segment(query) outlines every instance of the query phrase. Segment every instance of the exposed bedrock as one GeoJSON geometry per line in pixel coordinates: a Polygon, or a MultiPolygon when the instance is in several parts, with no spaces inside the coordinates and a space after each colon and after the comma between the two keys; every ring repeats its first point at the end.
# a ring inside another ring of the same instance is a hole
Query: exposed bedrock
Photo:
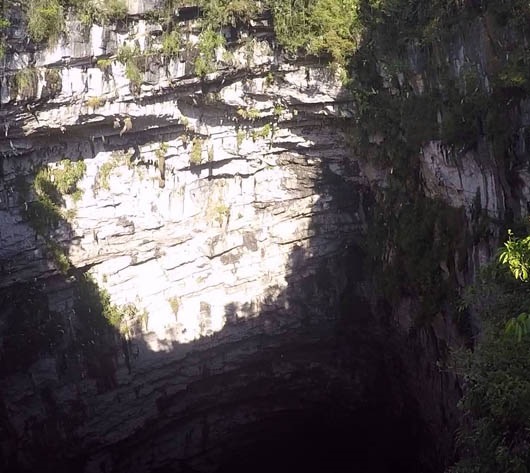
{"type": "MultiPolygon", "coordinates": [[[[432,322],[420,326],[413,321],[419,302],[411,290],[394,305],[384,303],[367,268],[367,232],[383,201],[393,169],[375,166],[368,156],[354,156],[351,140],[356,123],[352,96],[342,86],[337,73],[312,59],[292,61],[275,48],[267,18],[257,22],[246,41],[230,37],[225,51],[217,51],[217,72],[200,79],[191,75],[189,59],[144,63],[142,84],[131,87],[123,63],[96,67],[94,59],[111,57],[133,36],[143,49],[153,30],[141,16],[130,21],[130,32],[94,26],[84,43],[72,24],[69,38],[52,51],[9,53],[2,89],[4,131],[0,143],[0,470],[85,473],[290,471],[441,472],[454,456],[453,433],[457,423],[458,382],[445,365],[448,349],[461,336],[442,307],[432,322]],[[105,318],[88,303],[97,285],[117,307],[127,308],[120,320],[105,318]],[[32,90],[15,90],[15,71],[31,65],[32,90]]],[[[488,217],[502,219],[507,208],[525,210],[528,191],[524,170],[514,170],[522,186],[512,195],[504,174],[480,147],[462,152],[459,161],[437,140],[424,145],[417,165],[421,194],[450,208],[463,235],[436,267],[453,284],[464,286],[491,253],[491,240],[466,238],[478,205],[488,217]]],[[[187,41],[195,45],[197,34],[190,24],[187,41]]],[[[371,136],[372,145],[384,138],[371,136]]]]}

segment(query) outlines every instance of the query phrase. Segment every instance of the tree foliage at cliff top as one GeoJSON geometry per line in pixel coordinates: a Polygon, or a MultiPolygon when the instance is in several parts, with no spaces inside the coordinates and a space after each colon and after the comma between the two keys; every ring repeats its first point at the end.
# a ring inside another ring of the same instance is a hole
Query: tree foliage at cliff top
{"type": "Polygon", "coordinates": [[[276,36],[279,42],[289,51],[296,52],[302,49],[312,54],[329,54],[334,62],[344,63],[346,59],[354,53],[358,46],[361,36],[363,27],[359,19],[358,12],[359,0],[269,0],[269,6],[272,11],[276,36]]]}
{"type": "MultiPolygon", "coordinates": [[[[253,0],[202,0],[192,3],[202,8],[204,22],[208,27],[213,28],[247,22],[267,9],[272,13],[276,37],[278,41],[284,48],[293,53],[306,52],[312,54],[329,54],[334,62],[342,63],[355,52],[362,32],[362,27],[358,15],[359,0],[267,0],[261,3],[253,0]]],[[[181,5],[190,5],[188,1],[180,1],[181,5]]]]}
{"type": "MultiPolygon", "coordinates": [[[[108,0],[104,2],[96,0],[28,0],[24,5],[26,13],[27,29],[30,39],[36,43],[48,42],[52,44],[56,43],[65,29],[65,21],[68,10],[74,11],[83,24],[88,26],[94,23],[105,24],[124,19],[127,15],[127,4],[125,0],[108,0]]],[[[11,4],[16,3],[10,0],[4,0],[4,14],[11,4]]]]}
{"type": "MultiPolygon", "coordinates": [[[[266,0],[262,2],[251,0],[200,0],[191,2],[183,0],[166,0],[165,10],[174,14],[179,6],[197,5],[201,8],[203,24],[206,28],[218,29],[223,26],[247,23],[266,10],[272,12],[275,31],[278,42],[287,50],[294,53],[303,52],[320,55],[329,55],[335,63],[345,63],[346,59],[354,53],[358,45],[363,28],[358,15],[360,0],[266,0]]],[[[64,29],[67,12],[72,10],[84,25],[95,23],[103,24],[124,19],[127,14],[126,3],[122,0],[111,0],[107,2],[72,0],[29,0],[26,5],[28,32],[31,39],[37,43],[56,42],[64,29]]],[[[379,4],[380,0],[371,0],[370,3],[379,4]]]]}
{"type": "MultiPolygon", "coordinates": [[[[476,5],[479,11],[488,10],[509,24],[523,24],[530,16],[530,5],[524,0],[506,0],[467,2],[460,0],[266,0],[259,2],[252,0],[165,0],[165,10],[174,14],[179,6],[198,5],[201,9],[204,22],[210,28],[247,23],[265,10],[272,12],[275,32],[278,42],[287,50],[294,53],[304,52],[319,55],[329,55],[334,62],[344,64],[357,50],[364,31],[373,29],[383,22],[388,26],[400,29],[400,40],[405,40],[415,33],[421,32],[420,37],[435,36],[468,5],[476,5]],[[392,20],[385,23],[385,18],[392,20]]],[[[127,6],[125,0],[111,0],[104,2],[96,0],[29,0],[26,4],[29,36],[36,42],[56,41],[64,28],[67,11],[73,11],[84,24],[98,23],[103,24],[125,19],[127,15],[127,6]]],[[[14,1],[6,0],[4,10],[14,1]]]]}

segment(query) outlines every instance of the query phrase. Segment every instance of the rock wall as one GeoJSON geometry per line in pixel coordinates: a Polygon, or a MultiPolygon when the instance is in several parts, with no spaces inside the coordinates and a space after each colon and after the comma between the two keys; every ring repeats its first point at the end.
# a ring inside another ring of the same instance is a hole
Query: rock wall
{"type": "MultiPolygon", "coordinates": [[[[106,78],[98,67],[79,66],[60,69],[62,89],[55,98],[25,114],[16,104],[8,107],[9,139],[2,140],[6,149],[3,160],[2,238],[3,286],[55,273],[42,237],[35,237],[35,231],[23,212],[32,198],[20,181],[30,186],[40,165],[59,170],[63,159],[84,160],[87,169],[77,185],[83,195],[77,199],[64,195],[62,223],[49,234],[65,248],[74,267],[88,267],[118,304],[137,302],[155,316],[150,318],[148,330],[162,340],[189,341],[222,328],[227,304],[252,307],[251,312],[257,314],[264,299],[274,297],[286,287],[289,261],[294,248],[304,253],[310,245],[314,258],[324,258],[341,250],[352,231],[362,223],[357,203],[342,203],[343,211],[329,212],[315,219],[314,214],[329,209],[335,193],[326,175],[361,180],[358,172],[345,169],[348,149],[334,146],[343,141],[339,117],[351,112],[351,99],[331,72],[322,67],[284,63],[266,40],[251,39],[244,47],[232,44],[234,57],[245,56],[245,62],[207,78],[168,76],[165,81],[157,77],[156,91],[147,86],[139,96],[133,96],[118,64],[106,78]],[[199,322],[201,304],[208,304],[208,323],[199,322]],[[168,301],[179,298],[179,314],[175,314],[168,301]],[[333,227],[316,230],[319,218],[333,227]],[[88,105],[91,96],[100,99],[96,107],[88,105]],[[30,143],[24,153],[16,151],[23,143],[30,143]],[[249,71],[247,62],[261,66],[249,71]],[[331,239],[327,234],[332,230],[338,233],[331,239]]],[[[130,26],[132,32],[146,29],[143,19],[130,26]]],[[[61,48],[63,58],[68,50],[68,43],[61,48]]],[[[67,62],[76,61],[76,56],[68,56],[67,62]]],[[[55,53],[43,60],[52,61],[55,53]]]]}
{"type": "MultiPolygon", "coordinates": [[[[85,37],[76,21],[69,22],[69,34],[55,47],[33,52],[21,47],[7,55],[2,77],[0,213],[1,360],[0,397],[0,463],[6,471],[77,471],[224,471],[241,451],[249,452],[271,432],[284,431],[292,418],[308,420],[327,412],[330,416],[317,425],[368,444],[386,438],[397,445],[396,452],[345,455],[378,471],[440,471],[451,456],[459,388],[455,377],[443,369],[448,345],[460,338],[453,323],[443,312],[431,325],[417,329],[413,321],[416,301],[405,294],[394,308],[385,306],[365,271],[363,251],[367,227],[392,178],[393,168],[374,165],[368,156],[354,154],[351,138],[358,124],[352,95],[342,86],[338,73],[313,58],[290,60],[275,44],[269,19],[264,17],[242,32],[224,31],[228,46],[216,50],[216,71],[201,78],[192,75],[198,28],[194,20],[183,21],[187,44],[177,59],[162,60],[159,54],[142,54],[141,83],[131,83],[126,66],[114,58],[124,44],[134,45],[144,52],[158,51],[160,27],[144,19],[145,4],[132,4],[126,26],[93,26],[85,37]],[[40,170],[65,170],[65,159],[87,165],[75,193],[62,194],[58,219],[43,231],[31,210],[39,198],[37,180],[40,170]],[[116,304],[137,309],[119,328],[107,326],[104,337],[84,319],[89,316],[78,308],[77,282],[87,271],[116,304]],[[336,419],[351,417],[355,432],[342,432],[336,419]],[[19,70],[29,71],[30,87],[20,87],[19,70]],[[64,252],[72,266],[62,274],[59,250],[64,252]]],[[[482,207],[500,219],[506,205],[497,167],[480,164],[480,154],[470,152],[455,162],[441,143],[432,140],[422,148],[420,164],[423,193],[472,214],[478,188],[482,207]]],[[[490,240],[468,243],[466,258],[488,259],[490,240]]],[[[476,267],[470,263],[459,282],[466,285],[476,267]]],[[[522,209],[526,190],[516,200],[522,209]]],[[[15,33],[11,44],[24,44],[15,33]]],[[[335,464],[327,457],[321,467],[335,464]]]]}
{"type": "MultiPolygon", "coordinates": [[[[115,62],[103,72],[93,58],[112,55],[132,34],[142,46],[154,28],[138,18],[124,32],[93,26],[89,41],[77,38],[77,24],[71,23],[71,35],[52,51],[9,55],[2,88],[5,131],[2,141],[1,284],[5,292],[2,398],[2,462],[7,470],[33,471],[38,464],[51,471],[153,471],[161,467],[184,468],[179,461],[208,471],[220,462],[222,441],[234,449],[244,441],[240,429],[276,413],[306,410],[337,382],[352,393],[351,406],[359,397],[350,370],[340,370],[334,333],[342,293],[348,284],[343,260],[364,224],[363,195],[366,178],[349,156],[344,137],[345,117],[352,115],[351,99],[334,73],[319,64],[289,63],[273,46],[266,19],[260,24],[268,34],[229,43],[230,63],[220,62],[221,71],[201,79],[185,73],[190,61],[151,64],[139,91],[131,87],[123,65],[115,62]],[[74,270],[88,270],[118,305],[132,304],[145,314],[141,321],[129,320],[104,353],[96,353],[96,370],[85,346],[97,343],[96,336],[83,333],[83,315],[76,311],[74,270]],[[27,212],[38,197],[35,184],[39,169],[64,169],[64,159],[86,163],[77,198],[62,195],[60,219],[42,234],[27,212]],[[22,291],[48,306],[53,313],[52,336],[41,338],[41,323],[16,329],[13,320],[24,315],[22,291]],[[14,90],[16,70],[30,62],[36,79],[29,98],[14,90]],[[63,277],[50,249],[50,240],[64,249],[73,269],[63,277]],[[17,365],[12,354],[29,352],[30,330],[41,343],[25,365],[17,365]],[[52,97],[47,92],[50,70],[56,71],[52,97]]],[[[193,44],[197,33],[191,25],[188,41],[193,44]]]]}

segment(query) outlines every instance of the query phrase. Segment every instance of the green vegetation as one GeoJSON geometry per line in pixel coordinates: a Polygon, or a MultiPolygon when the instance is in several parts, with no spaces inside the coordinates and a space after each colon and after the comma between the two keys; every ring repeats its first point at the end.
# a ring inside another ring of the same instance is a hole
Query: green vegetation
{"type": "Polygon", "coordinates": [[[109,293],[104,289],[100,289],[94,279],[89,274],[85,273],[78,276],[78,292],[77,296],[80,303],[84,305],[87,309],[82,312],[94,312],[96,317],[102,315],[105,323],[103,327],[111,326],[109,327],[119,328],[124,315],[119,308],[111,302],[109,293]]]}
{"type": "Polygon", "coordinates": [[[275,104],[273,110],[273,115],[276,120],[279,120],[283,114],[285,110],[285,106],[284,108],[281,104],[275,104]]]}
{"type": "Polygon", "coordinates": [[[121,152],[113,152],[109,160],[105,162],[99,167],[94,180],[93,189],[95,195],[101,190],[110,191],[110,177],[113,171],[120,166],[128,164],[130,157],[127,153],[121,152]]]}
{"type": "Polygon", "coordinates": [[[107,291],[101,288],[90,275],[73,268],[66,283],[73,289],[73,316],[66,320],[65,315],[50,310],[46,292],[39,281],[28,283],[16,283],[0,292],[0,305],[2,309],[3,324],[2,329],[2,350],[0,350],[0,377],[26,370],[34,363],[43,357],[55,357],[58,361],[57,369],[64,376],[68,376],[72,379],[81,379],[80,364],[87,368],[89,377],[96,380],[97,387],[100,392],[113,388],[116,384],[114,377],[115,365],[113,361],[120,348],[130,368],[130,355],[126,341],[133,331],[140,329],[147,324],[147,312],[130,303],[123,306],[113,304],[107,291]]]}
{"type": "Polygon", "coordinates": [[[28,67],[20,70],[14,75],[14,95],[17,96],[17,95],[23,100],[28,100],[37,97],[39,78],[39,74],[37,69],[32,67],[28,67]]]}
{"type": "MultiPolygon", "coordinates": [[[[467,2],[446,1],[420,2],[413,0],[384,0],[377,2],[359,2],[359,17],[365,26],[362,43],[351,60],[350,70],[355,72],[350,76],[350,85],[355,95],[360,113],[359,121],[360,129],[371,130],[377,122],[380,128],[396,131],[387,141],[388,149],[395,148],[397,140],[415,152],[425,140],[439,139],[457,149],[473,147],[480,135],[486,135],[497,154],[503,153],[511,136],[511,97],[521,97],[530,92],[527,73],[530,62],[530,55],[524,41],[514,43],[514,47],[500,53],[495,45],[492,61],[484,66],[467,59],[457,75],[445,58],[452,37],[465,37],[472,21],[477,21],[480,11],[467,2]],[[407,51],[414,44],[422,63],[420,68],[412,66],[407,51]],[[403,84],[402,77],[410,78],[403,84]],[[421,93],[414,89],[418,88],[421,83],[421,93]],[[417,119],[420,113],[423,120],[417,119]]],[[[499,24],[494,21],[499,19],[497,6],[504,2],[490,2],[484,5],[491,21],[488,31],[492,41],[503,42],[499,24]]],[[[522,2],[516,2],[518,6],[510,9],[511,14],[523,15],[522,2]]],[[[514,33],[525,38],[526,31],[513,22],[514,33]]],[[[526,14],[530,13],[530,6],[525,5],[526,14]]],[[[382,158],[388,163],[388,154],[382,158]]]]}
{"type": "MultiPolygon", "coordinates": [[[[247,23],[265,10],[270,10],[273,14],[276,37],[280,44],[289,51],[296,53],[307,52],[311,54],[327,55],[335,62],[343,64],[356,50],[364,27],[358,13],[361,0],[268,0],[264,2],[256,2],[252,0],[198,0],[193,2],[201,7],[203,14],[203,33],[210,35],[216,34],[222,26],[234,26],[247,23]]],[[[211,51],[215,49],[210,38],[205,39],[196,65],[197,75],[203,75],[212,71],[211,51]]],[[[373,6],[379,5],[381,0],[375,0],[367,2],[373,6]]],[[[165,5],[173,5],[174,1],[168,0],[165,5]]],[[[185,4],[190,2],[179,2],[185,4]]]]}
{"type": "Polygon", "coordinates": [[[5,31],[11,24],[10,20],[0,15],[0,59],[1,59],[5,56],[7,44],[6,46],[6,35],[5,31]]]}
{"type": "Polygon", "coordinates": [[[169,144],[165,142],[161,142],[157,150],[155,150],[155,156],[159,159],[166,156],[167,153],[169,149],[169,144]]]}
{"type": "Polygon", "coordinates": [[[275,80],[274,74],[271,72],[273,71],[269,71],[266,76],[265,79],[265,87],[268,88],[270,87],[274,84],[275,80]]]}
{"type": "Polygon", "coordinates": [[[190,166],[199,166],[202,162],[202,154],[203,140],[197,137],[193,139],[192,144],[189,160],[190,166]]]}
{"type": "Polygon", "coordinates": [[[124,318],[125,314],[123,310],[114,304],[111,303],[110,297],[107,291],[99,289],[100,299],[102,303],[102,314],[105,319],[111,327],[113,327],[118,330],[120,330],[122,322],[124,318]]]}
{"type": "Polygon", "coordinates": [[[75,327],[76,335],[68,348],[68,352],[80,352],[83,359],[83,366],[87,367],[88,376],[96,381],[98,392],[104,392],[116,387],[114,356],[121,350],[127,367],[131,370],[131,359],[130,348],[127,341],[133,333],[142,329],[142,325],[147,326],[147,312],[138,308],[135,304],[131,303],[121,306],[112,303],[109,293],[104,289],[100,288],[91,275],[80,271],[75,271],[73,284],[74,294],[75,327]]]}
{"type": "Polygon", "coordinates": [[[179,119],[179,123],[183,125],[184,127],[188,128],[190,124],[189,119],[185,116],[181,116],[179,119]]]}
{"type": "Polygon", "coordinates": [[[31,40],[37,43],[41,43],[47,41],[54,44],[59,38],[64,29],[65,24],[64,21],[65,16],[63,8],[59,0],[30,0],[27,13],[27,23],[28,33],[31,40]]]}
{"type": "Polygon", "coordinates": [[[458,434],[459,446],[463,455],[460,461],[451,469],[450,473],[489,473],[526,471],[530,458],[530,446],[528,442],[528,432],[530,428],[530,378],[528,361],[530,357],[530,342],[527,311],[530,306],[530,287],[526,267],[530,253],[528,237],[517,238],[510,234],[510,239],[500,254],[500,264],[493,263],[483,269],[476,283],[465,293],[462,308],[476,310],[483,326],[481,336],[473,352],[455,356],[456,366],[466,378],[466,388],[461,405],[467,420],[458,434]]]}
{"type": "Polygon", "coordinates": [[[85,106],[89,108],[96,109],[101,107],[105,104],[106,100],[104,98],[97,96],[92,96],[94,97],[89,97],[85,102],[85,106]]]}
{"type": "MultiPolygon", "coordinates": [[[[508,230],[508,238],[499,254],[499,262],[509,269],[514,278],[524,282],[528,282],[530,274],[530,236],[520,237],[516,237],[512,230],[508,230]]],[[[525,307],[525,311],[510,319],[506,325],[506,333],[513,335],[520,341],[525,336],[530,334],[530,316],[525,307]]]]}
{"type": "Polygon", "coordinates": [[[105,73],[109,73],[111,69],[113,62],[113,60],[109,58],[100,58],[99,60],[98,58],[96,65],[101,71],[105,73]]]}
{"type": "MultiPolygon", "coordinates": [[[[69,195],[76,202],[82,197],[82,191],[78,187],[78,183],[86,173],[86,166],[83,160],[73,162],[65,158],[56,167],[44,166],[37,172],[32,186],[36,199],[27,203],[25,216],[35,232],[45,240],[51,258],[56,264],[59,270],[64,273],[69,269],[70,264],[62,248],[52,237],[51,233],[67,216],[63,209],[64,203],[64,196],[69,195]]],[[[23,197],[27,199],[28,195],[23,197]]]]}
{"type": "MultiPolygon", "coordinates": [[[[225,42],[220,32],[222,27],[248,23],[266,10],[271,11],[277,40],[281,46],[293,53],[306,53],[327,56],[335,63],[343,65],[355,54],[366,32],[386,28],[388,40],[396,32],[401,33],[396,45],[400,45],[414,36],[427,44],[447,34],[447,29],[458,21],[458,17],[463,8],[457,0],[424,2],[412,0],[268,0],[261,2],[250,0],[197,0],[190,2],[179,0],[166,0],[159,9],[148,13],[148,19],[161,23],[164,31],[162,38],[162,53],[167,57],[176,57],[181,46],[180,35],[174,13],[180,4],[201,6],[203,27],[196,64],[197,75],[203,76],[215,68],[214,50],[225,42]]],[[[27,7],[28,29],[31,38],[37,42],[56,41],[64,28],[65,11],[70,10],[87,26],[94,23],[106,24],[127,19],[127,9],[125,0],[111,0],[104,2],[93,0],[30,0],[27,7]]],[[[499,23],[515,28],[525,28],[525,19],[530,17],[528,3],[522,0],[511,2],[501,0],[497,2],[488,2],[487,8],[499,23]]]]}
{"type": "Polygon", "coordinates": [[[170,306],[173,313],[174,313],[175,317],[177,317],[180,306],[180,300],[177,296],[173,296],[167,299],[170,306]]]}
{"type": "Polygon", "coordinates": [[[213,212],[214,216],[214,220],[221,226],[226,218],[229,218],[230,214],[230,207],[227,206],[224,202],[220,202],[214,207],[213,212]]]}
{"type": "Polygon", "coordinates": [[[167,59],[178,58],[182,45],[182,37],[175,13],[180,0],[166,0],[160,7],[154,10],[146,12],[146,20],[155,23],[159,23],[162,27],[163,33],[161,38],[160,53],[167,59]]]}
{"type": "Polygon", "coordinates": [[[254,63],[254,53],[256,45],[256,40],[253,38],[247,38],[244,48],[245,52],[245,56],[247,68],[251,69],[253,67],[254,63]]]}
{"type": "MultiPolygon", "coordinates": [[[[33,67],[27,67],[16,72],[13,77],[12,81],[11,98],[15,99],[18,97],[22,100],[31,100],[37,97],[39,86],[39,80],[41,76],[38,69],[33,67]]],[[[42,91],[42,97],[51,98],[60,93],[62,89],[62,80],[61,73],[56,69],[49,68],[44,70],[44,83],[42,91]]]]}
{"type": "MultiPolygon", "coordinates": [[[[56,167],[52,168],[48,166],[42,167],[36,174],[33,185],[34,190],[37,197],[37,201],[44,211],[39,215],[45,219],[42,223],[48,228],[56,226],[58,222],[54,216],[62,216],[61,207],[64,203],[63,199],[65,195],[71,196],[74,201],[78,201],[82,196],[82,191],[77,187],[78,183],[83,177],[86,171],[86,164],[82,160],[73,162],[67,159],[63,159],[56,167]],[[52,219],[46,217],[48,214],[52,219]]],[[[44,232],[39,233],[44,236],[44,232]]]]}
{"type": "Polygon", "coordinates": [[[414,321],[418,326],[430,324],[442,308],[450,310],[450,301],[455,299],[455,273],[462,268],[454,268],[455,261],[464,261],[465,244],[467,240],[465,225],[465,216],[462,209],[455,209],[442,202],[423,197],[419,194],[407,194],[407,189],[400,189],[398,181],[395,189],[389,189],[385,201],[374,207],[373,216],[366,239],[365,249],[368,256],[367,264],[382,295],[392,304],[397,303],[404,293],[412,296],[420,303],[414,316],[414,321]],[[451,270],[451,278],[443,271],[442,266],[451,270]]]}
{"type": "Polygon", "coordinates": [[[261,115],[260,111],[254,108],[250,107],[251,108],[242,109],[244,108],[240,108],[236,111],[237,115],[243,119],[253,121],[258,119],[262,116],[261,115]]]}
{"type": "Polygon", "coordinates": [[[238,130],[236,136],[236,148],[238,153],[239,153],[241,146],[243,142],[246,137],[246,133],[242,130],[238,130]]]}
{"type": "Polygon", "coordinates": [[[86,166],[85,162],[81,160],[73,162],[67,159],[63,159],[59,164],[59,166],[52,171],[53,181],[59,192],[64,195],[71,195],[74,201],[78,201],[82,195],[82,191],[77,186],[78,182],[82,179],[86,171],[86,166]]]}
{"type": "MultiPolygon", "coordinates": [[[[56,229],[63,217],[61,212],[60,205],[55,203],[57,197],[50,198],[47,193],[43,193],[42,197],[37,193],[37,200],[28,203],[25,216],[37,234],[46,238],[48,237],[50,230],[56,229]]],[[[51,185],[50,191],[57,192],[51,185]]]]}
{"type": "Polygon", "coordinates": [[[256,138],[260,138],[265,139],[272,136],[273,134],[273,128],[270,123],[266,123],[256,134],[256,138]]]}
{"type": "Polygon", "coordinates": [[[165,176],[166,170],[166,162],[165,164],[166,157],[169,147],[168,143],[162,142],[164,143],[160,143],[159,148],[155,151],[155,155],[157,159],[157,163],[160,175],[160,187],[164,187],[165,176]]]}
{"type": "Polygon", "coordinates": [[[77,305],[93,326],[93,330],[98,331],[105,331],[111,328],[122,333],[126,333],[128,329],[125,324],[139,320],[144,321],[147,311],[138,309],[134,304],[130,303],[120,306],[112,303],[109,293],[104,289],[100,288],[91,275],[85,273],[77,274],[77,293],[76,295],[77,305]]]}
{"type": "MultiPolygon", "coordinates": [[[[338,63],[344,56],[349,62],[349,86],[355,97],[358,113],[355,127],[349,130],[355,154],[391,169],[384,194],[377,196],[369,211],[370,225],[366,245],[369,266],[382,298],[390,306],[406,297],[415,301],[411,313],[416,326],[429,326],[440,313],[454,317],[464,335],[472,336],[471,313],[482,325],[473,353],[456,358],[458,368],[465,380],[464,423],[458,434],[461,459],[451,471],[455,473],[526,472],[530,464],[530,369],[530,285],[513,278],[527,279],[530,265],[529,238],[511,236],[500,258],[506,269],[496,264],[486,269],[459,308],[454,303],[457,299],[455,274],[465,271],[469,246],[480,244],[485,212],[480,209],[480,198],[470,223],[461,210],[453,209],[442,202],[425,198],[418,157],[424,144],[432,140],[443,141],[450,159],[458,160],[466,151],[489,149],[501,174],[526,161],[516,149],[526,132],[521,133],[520,105],[530,94],[528,34],[529,2],[481,2],[396,0],[358,1],[357,17],[361,24],[362,39],[349,57],[328,51],[338,63]],[[470,33],[474,36],[479,25],[488,31],[486,62],[473,57],[470,33]],[[458,70],[446,59],[454,56],[454,48],[462,40],[466,45],[465,63],[458,70]]],[[[311,44],[310,38],[297,44],[311,44]]]]}
{"type": "Polygon", "coordinates": [[[515,237],[512,230],[508,230],[509,239],[504,243],[504,247],[501,252],[498,260],[503,264],[507,266],[515,278],[524,281],[528,280],[530,272],[530,236],[519,238],[515,237]]]}
{"type": "MultiPolygon", "coordinates": [[[[286,49],[294,53],[306,53],[329,56],[333,62],[343,64],[355,53],[362,34],[367,26],[360,12],[362,5],[367,4],[372,9],[386,13],[397,6],[388,7],[387,3],[400,3],[395,1],[375,0],[268,0],[262,2],[256,2],[252,0],[196,0],[191,3],[200,5],[202,13],[202,30],[198,48],[199,52],[195,65],[197,75],[203,76],[215,70],[215,50],[224,44],[224,36],[220,34],[222,26],[235,26],[239,24],[246,24],[265,10],[272,11],[277,40],[286,49]]],[[[74,13],[84,25],[105,24],[124,20],[127,16],[127,6],[125,0],[110,0],[103,2],[92,0],[30,0],[27,9],[28,31],[32,40],[39,43],[47,41],[51,43],[57,40],[64,29],[64,20],[67,9],[74,13]]],[[[166,0],[158,10],[149,13],[149,18],[162,24],[163,30],[161,50],[166,57],[177,57],[181,46],[181,37],[174,15],[175,9],[181,4],[191,4],[177,0],[166,0]]],[[[137,76],[129,65],[129,76],[136,78],[137,76]]]]}
{"type": "Polygon", "coordinates": [[[126,63],[125,75],[130,82],[133,88],[133,92],[137,92],[143,80],[143,75],[136,61],[133,60],[126,63]]]}
{"type": "Polygon", "coordinates": [[[128,45],[124,45],[117,51],[117,60],[121,63],[125,65],[125,74],[131,85],[131,90],[134,94],[138,92],[143,80],[142,68],[145,64],[145,57],[140,50],[138,46],[135,43],[134,47],[128,45]]]}
{"type": "Polygon", "coordinates": [[[105,0],[103,8],[103,13],[105,22],[112,22],[124,20],[126,18],[128,10],[127,9],[127,2],[124,0],[105,0]]]}
{"type": "Polygon", "coordinates": [[[65,276],[71,267],[70,261],[66,253],[66,249],[56,242],[50,239],[48,239],[46,243],[48,254],[51,259],[55,264],[58,270],[65,276]]]}
{"type": "Polygon", "coordinates": [[[165,32],[162,37],[162,53],[167,57],[171,58],[178,57],[180,51],[181,43],[181,36],[178,30],[175,29],[169,32],[165,32]]]}
{"type": "Polygon", "coordinates": [[[213,28],[217,28],[230,25],[235,26],[239,22],[246,23],[257,16],[262,10],[260,3],[252,0],[200,0],[197,2],[203,9],[204,21],[207,26],[213,28]]]}
{"type": "MultiPolygon", "coordinates": [[[[62,79],[61,72],[57,69],[50,68],[45,70],[44,76],[45,82],[45,88],[47,93],[49,97],[53,97],[57,95],[61,92],[62,88],[62,79]]],[[[43,89],[43,96],[45,92],[43,89]]]]}
{"type": "Polygon", "coordinates": [[[199,54],[195,61],[195,73],[201,77],[214,71],[216,61],[215,56],[217,48],[223,46],[225,43],[225,39],[223,35],[210,28],[206,28],[201,33],[199,37],[199,42],[198,46],[199,54]]]}
{"type": "Polygon", "coordinates": [[[351,57],[356,50],[363,30],[363,26],[358,14],[358,8],[359,0],[314,0],[310,1],[300,0],[275,0],[269,1],[274,17],[275,33],[280,43],[289,51],[296,52],[303,50],[313,54],[329,54],[333,61],[339,64],[344,64],[347,58],[351,57]]]}
{"type": "MultiPolygon", "coordinates": [[[[354,95],[357,110],[356,125],[347,130],[355,154],[391,170],[383,196],[379,196],[370,208],[371,222],[366,246],[373,275],[385,300],[391,304],[405,294],[416,302],[413,319],[419,325],[431,323],[440,312],[457,318],[456,307],[450,302],[456,298],[454,274],[464,269],[467,248],[481,239],[480,228],[484,226],[484,213],[477,204],[476,217],[467,231],[463,213],[437,201],[425,198],[419,168],[419,156],[423,145],[432,140],[442,141],[452,159],[457,159],[463,153],[485,143],[493,150],[495,161],[507,169],[516,164],[513,157],[516,109],[518,101],[512,99],[527,96],[526,86],[521,77],[528,76],[528,62],[514,53],[525,41],[515,42],[512,51],[495,52],[495,58],[486,66],[467,60],[458,71],[447,61],[456,36],[465,40],[471,21],[479,21],[480,12],[467,2],[445,1],[421,2],[414,0],[384,0],[373,2],[366,0],[358,3],[357,19],[363,23],[362,40],[349,60],[349,87],[354,95]]],[[[491,34],[500,35],[499,31],[492,29],[491,34]]]]}
{"type": "Polygon", "coordinates": [[[76,9],[79,18],[82,24],[86,26],[89,26],[96,23],[102,25],[125,20],[127,16],[127,4],[125,0],[107,0],[104,2],[99,2],[96,0],[88,0],[86,1],[80,2],[76,9]]]}

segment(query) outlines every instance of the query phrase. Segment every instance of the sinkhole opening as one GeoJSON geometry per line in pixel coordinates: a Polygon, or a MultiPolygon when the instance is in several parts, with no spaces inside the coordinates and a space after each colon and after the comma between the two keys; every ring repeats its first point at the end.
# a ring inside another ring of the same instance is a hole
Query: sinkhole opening
{"type": "Polygon", "coordinates": [[[399,416],[393,415],[387,408],[373,404],[353,411],[338,411],[332,406],[323,406],[303,412],[283,412],[253,426],[246,432],[240,445],[226,454],[217,473],[296,473],[343,473],[347,472],[356,473],[432,473],[444,471],[432,461],[433,443],[422,424],[413,411],[403,411],[399,416]]]}

